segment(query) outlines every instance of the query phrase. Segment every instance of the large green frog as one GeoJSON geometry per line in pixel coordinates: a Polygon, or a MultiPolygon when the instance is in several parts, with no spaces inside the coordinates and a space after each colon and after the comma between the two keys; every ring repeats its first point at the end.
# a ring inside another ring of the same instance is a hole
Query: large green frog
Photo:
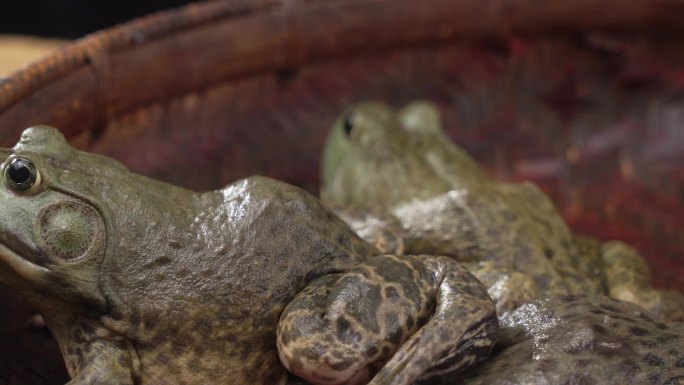
{"type": "Polygon", "coordinates": [[[73,385],[231,384],[270,385],[284,384],[287,376],[285,368],[315,384],[409,384],[419,378],[463,368],[487,356],[498,324],[493,304],[482,284],[450,258],[382,255],[358,237],[315,198],[299,189],[261,176],[238,181],[217,192],[197,193],[136,175],[112,159],[75,150],[55,128],[41,126],[25,130],[14,149],[0,149],[2,168],[0,191],[0,284],[7,285],[39,309],[61,348],[73,385]]]}
{"type": "Polygon", "coordinates": [[[582,294],[607,294],[639,304],[667,319],[681,319],[684,315],[684,301],[677,294],[657,292],[651,288],[648,269],[643,260],[635,251],[623,243],[611,242],[603,245],[593,240],[573,235],[551,201],[532,183],[498,183],[492,180],[466,152],[452,142],[443,131],[437,109],[428,102],[414,102],[397,112],[382,103],[369,102],[354,106],[337,120],[328,137],[322,160],[322,199],[337,211],[362,237],[380,248],[398,253],[446,255],[467,263],[472,272],[488,286],[500,312],[510,310],[533,299],[551,295],[582,294]]]}

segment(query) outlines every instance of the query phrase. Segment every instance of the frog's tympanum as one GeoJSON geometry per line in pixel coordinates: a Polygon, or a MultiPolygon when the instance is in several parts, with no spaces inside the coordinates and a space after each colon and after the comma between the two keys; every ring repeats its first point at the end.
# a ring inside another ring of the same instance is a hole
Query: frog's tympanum
{"type": "Polygon", "coordinates": [[[214,192],[197,193],[136,175],[114,160],[73,149],[56,129],[42,126],[27,129],[14,149],[0,150],[2,181],[0,188],[0,283],[9,286],[40,310],[59,344],[74,385],[187,384],[277,385],[286,382],[285,367],[314,384],[408,384],[430,375],[466,367],[488,355],[498,326],[493,303],[481,283],[451,258],[380,255],[312,196],[302,190],[264,177],[251,177],[214,192]]]}
{"type": "Polygon", "coordinates": [[[570,297],[546,299],[523,305],[519,308],[503,315],[501,321],[502,326],[500,338],[490,358],[461,375],[439,381],[434,385],[526,385],[530,384],[635,385],[684,385],[684,330],[658,323],[641,307],[624,301],[614,300],[606,296],[586,297],[570,297]]]}
{"type": "Polygon", "coordinates": [[[533,299],[551,295],[584,294],[605,294],[636,303],[669,321],[684,318],[684,301],[676,294],[659,292],[651,288],[648,269],[642,258],[624,243],[612,242],[603,245],[593,240],[573,235],[551,201],[532,183],[498,183],[493,181],[464,150],[455,145],[443,132],[438,111],[429,102],[413,102],[397,113],[384,104],[370,102],[354,106],[339,118],[330,132],[323,155],[321,196],[361,236],[378,247],[395,253],[445,255],[465,262],[470,270],[488,286],[500,312],[510,310],[533,299]]]}

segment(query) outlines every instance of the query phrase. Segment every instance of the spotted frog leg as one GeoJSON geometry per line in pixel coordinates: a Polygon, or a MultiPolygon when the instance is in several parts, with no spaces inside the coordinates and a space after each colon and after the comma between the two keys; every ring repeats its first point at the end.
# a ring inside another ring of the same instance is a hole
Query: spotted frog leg
{"type": "Polygon", "coordinates": [[[445,257],[384,255],[371,258],[347,272],[325,276],[314,281],[287,306],[282,315],[277,330],[277,344],[281,361],[294,374],[315,385],[407,385],[423,379],[463,369],[487,357],[493,345],[498,323],[493,303],[484,286],[456,261],[445,257]]]}

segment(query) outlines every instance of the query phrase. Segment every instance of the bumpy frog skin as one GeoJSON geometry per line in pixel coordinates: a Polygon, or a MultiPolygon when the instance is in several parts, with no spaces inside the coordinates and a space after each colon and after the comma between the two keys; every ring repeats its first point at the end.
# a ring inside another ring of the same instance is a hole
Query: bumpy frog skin
{"type": "Polygon", "coordinates": [[[591,297],[568,297],[543,299],[526,305],[503,316],[500,339],[491,357],[482,363],[462,374],[435,383],[434,385],[526,385],[531,384],[634,385],[684,385],[684,329],[677,329],[657,322],[639,306],[603,296],[591,297]]]}
{"type": "Polygon", "coordinates": [[[437,109],[429,102],[413,102],[397,113],[382,103],[369,102],[354,106],[337,120],[329,135],[323,155],[321,197],[361,236],[381,249],[395,253],[445,255],[467,263],[468,268],[487,285],[500,313],[510,310],[532,299],[552,295],[581,294],[607,294],[639,304],[667,320],[684,319],[684,301],[677,294],[656,292],[650,287],[648,268],[632,248],[620,243],[601,244],[572,234],[550,200],[532,183],[507,184],[493,182],[465,151],[453,144],[443,131],[437,109]]]}
{"type": "Polygon", "coordinates": [[[8,285],[38,308],[59,344],[74,385],[141,385],[192,384],[277,385],[286,382],[286,367],[315,384],[365,384],[377,373],[371,384],[407,384],[443,370],[463,368],[489,355],[497,325],[494,307],[484,287],[455,261],[443,258],[382,255],[358,237],[315,198],[300,189],[262,177],[252,177],[209,193],[196,193],[134,174],[114,160],[72,149],[56,129],[43,126],[27,129],[14,149],[0,149],[3,173],[0,189],[0,284],[8,285]]]}

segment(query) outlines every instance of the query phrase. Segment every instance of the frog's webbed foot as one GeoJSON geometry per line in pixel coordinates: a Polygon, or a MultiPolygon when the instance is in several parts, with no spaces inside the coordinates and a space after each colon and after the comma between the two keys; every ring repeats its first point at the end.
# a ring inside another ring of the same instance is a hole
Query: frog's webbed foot
{"type": "Polygon", "coordinates": [[[294,299],[283,312],[278,328],[278,347],[281,360],[290,371],[314,384],[363,384],[382,385],[407,385],[427,376],[462,369],[486,357],[490,352],[498,326],[493,304],[482,284],[456,262],[444,257],[386,256],[372,258],[346,273],[327,276],[316,280],[294,299]]]}
{"type": "Polygon", "coordinates": [[[80,365],[76,368],[74,368],[75,374],[72,379],[67,385],[134,385],[133,368],[133,364],[126,344],[122,341],[98,341],[88,345],[87,351],[80,361],[80,365]]]}
{"type": "Polygon", "coordinates": [[[613,241],[604,244],[601,249],[606,268],[605,276],[609,296],[618,299],[634,303],[641,306],[650,312],[663,322],[684,321],[684,297],[677,293],[657,290],[651,286],[650,274],[649,269],[643,257],[634,249],[623,242],[613,241]]]}

